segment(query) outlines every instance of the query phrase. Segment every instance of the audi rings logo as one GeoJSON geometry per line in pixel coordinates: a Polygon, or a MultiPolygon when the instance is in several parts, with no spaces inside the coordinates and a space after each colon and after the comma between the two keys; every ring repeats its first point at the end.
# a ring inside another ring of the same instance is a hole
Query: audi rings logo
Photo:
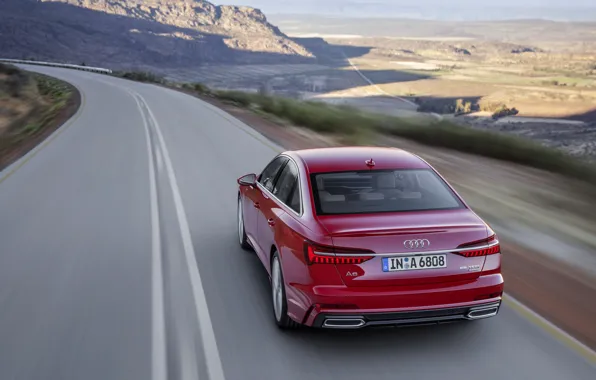
{"type": "Polygon", "coordinates": [[[404,247],[410,249],[418,248],[422,248],[430,246],[430,241],[427,239],[411,239],[413,240],[408,240],[404,241],[404,247]]]}

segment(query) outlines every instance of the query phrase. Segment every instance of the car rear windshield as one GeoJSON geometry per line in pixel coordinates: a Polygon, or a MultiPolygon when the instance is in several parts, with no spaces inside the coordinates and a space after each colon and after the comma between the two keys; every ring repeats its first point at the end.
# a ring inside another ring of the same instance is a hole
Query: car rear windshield
{"type": "Polygon", "coordinates": [[[353,214],[456,209],[465,207],[461,201],[439,176],[433,171],[428,169],[405,170],[377,170],[325,173],[311,174],[311,180],[316,209],[318,215],[341,214],[353,214]]]}

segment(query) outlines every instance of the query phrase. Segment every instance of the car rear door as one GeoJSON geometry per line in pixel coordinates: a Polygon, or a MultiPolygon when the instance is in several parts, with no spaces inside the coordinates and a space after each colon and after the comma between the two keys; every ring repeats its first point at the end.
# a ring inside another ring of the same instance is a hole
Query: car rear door
{"type": "Polygon", "coordinates": [[[290,197],[298,178],[298,169],[295,163],[290,160],[285,165],[277,179],[274,183],[272,190],[264,189],[262,192],[263,199],[258,224],[258,234],[259,240],[263,245],[263,250],[266,252],[264,264],[268,267],[269,256],[267,255],[275,244],[275,236],[283,227],[283,223],[280,223],[280,219],[285,211],[279,204],[289,205],[290,201],[290,197]]]}
{"type": "MultiPolygon", "coordinates": [[[[269,248],[266,248],[267,245],[262,241],[260,236],[262,228],[269,229],[268,224],[263,222],[263,210],[271,206],[267,193],[271,192],[280,173],[289,159],[287,156],[278,156],[270,162],[259,176],[254,193],[253,205],[254,219],[253,231],[256,237],[255,240],[256,245],[255,249],[259,257],[263,262],[268,264],[265,257],[269,252],[269,248]]],[[[269,216],[269,210],[265,213],[269,216]]]]}

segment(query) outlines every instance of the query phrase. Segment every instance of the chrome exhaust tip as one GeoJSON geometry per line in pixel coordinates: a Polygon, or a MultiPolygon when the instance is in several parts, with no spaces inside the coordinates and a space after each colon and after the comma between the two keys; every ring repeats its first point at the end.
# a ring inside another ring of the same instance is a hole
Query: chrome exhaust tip
{"type": "Polygon", "coordinates": [[[493,305],[486,305],[472,308],[466,315],[467,319],[473,320],[492,317],[498,314],[500,304],[495,304],[493,305]]]}
{"type": "Polygon", "coordinates": [[[353,328],[359,328],[365,325],[365,321],[360,318],[327,318],[321,327],[328,328],[346,329],[353,328]]]}

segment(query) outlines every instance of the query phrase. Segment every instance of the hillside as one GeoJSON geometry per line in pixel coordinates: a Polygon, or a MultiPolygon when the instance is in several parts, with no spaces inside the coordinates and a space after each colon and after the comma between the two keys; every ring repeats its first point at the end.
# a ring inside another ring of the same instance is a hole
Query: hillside
{"type": "Polygon", "coordinates": [[[250,7],[216,6],[209,2],[200,0],[94,0],[0,0],[0,50],[4,57],[58,60],[119,68],[168,67],[190,67],[203,64],[226,63],[294,63],[311,61],[314,57],[306,48],[290,39],[276,27],[268,22],[266,16],[259,10],[250,7]]]}

